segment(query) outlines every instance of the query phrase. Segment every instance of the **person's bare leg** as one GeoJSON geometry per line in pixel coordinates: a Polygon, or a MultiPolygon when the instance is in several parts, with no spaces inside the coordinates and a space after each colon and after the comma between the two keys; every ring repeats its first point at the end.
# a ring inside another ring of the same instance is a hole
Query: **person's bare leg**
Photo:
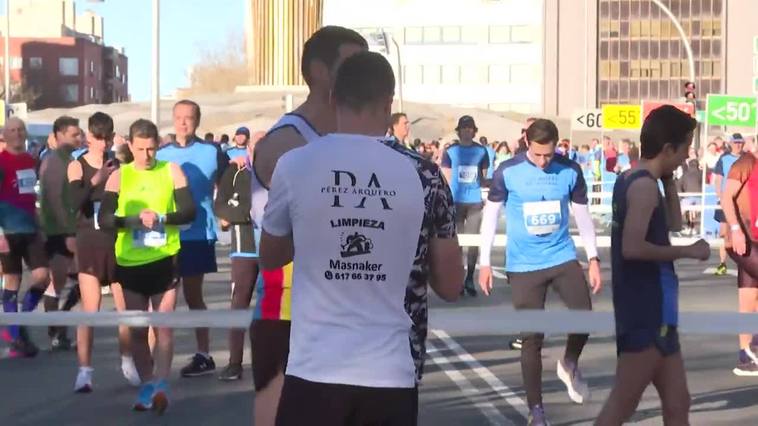
{"type": "Polygon", "coordinates": [[[686,379],[686,373],[681,353],[678,353],[664,358],[653,379],[653,383],[657,390],[661,400],[664,425],[669,426],[684,426],[689,425],[689,418],[688,418],[691,401],[686,379]]]}
{"type": "MultiPolygon", "coordinates": [[[[740,313],[755,313],[758,306],[758,288],[738,288],[739,310],[740,313]]],[[[750,349],[753,334],[739,334],[739,346],[740,350],[750,349]]]]}
{"type": "MultiPolygon", "coordinates": [[[[51,285],[55,293],[55,297],[43,297],[45,312],[55,312],[59,310],[59,297],[67,282],[69,269],[71,265],[71,259],[65,256],[54,254],[50,260],[51,285]]],[[[65,333],[66,327],[55,326],[49,328],[50,337],[54,337],[54,333],[65,333]]]]}
{"type": "Polygon", "coordinates": [[[621,425],[626,422],[636,409],[644,391],[652,381],[661,358],[660,352],[654,346],[639,352],[623,352],[618,359],[614,385],[611,392],[595,422],[596,426],[614,426],[621,425]]]}
{"type": "MultiPolygon", "coordinates": [[[[173,355],[173,329],[168,327],[155,327],[156,339],[156,344],[154,353],[155,367],[155,377],[158,379],[167,379],[170,374],[173,355]]],[[[161,294],[151,297],[151,301],[157,312],[165,313],[174,312],[176,301],[176,289],[173,288],[161,294]]]]}
{"type": "MultiPolygon", "coordinates": [[[[81,297],[81,311],[93,313],[99,311],[101,302],[100,284],[97,277],[87,274],[79,273],[78,278],[81,297]]],[[[77,328],[77,354],[80,367],[91,367],[91,357],[93,341],[93,331],[92,327],[82,325],[77,328]]]]}
{"type": "MultiPolygon", "coordinates": [[[[146,383],[153,380],[153,363],[152,358],[148,344],[148,329],[145,327],[130,327],[131,333],[130,345],[133,359],[142,383],[146,383]]],[[[145,296],[124,288],[124,296],[126,308],[129,310],[147,311],[149,298],[145,296]]]]}
{"type": "MultiPolygon", "coordinates": [[[[127,326],[122,325],[118,327],[119,351],[122,356],[131,356],[131,352],[129,346],[130,332],[127,326]]],[[[119,283],[112,283],[110,286],[114,304],[117,312],[122,312],[126,310],[126,308],[123,289],[119,283]]]]}
{"type": "Polygon", "coordinates": [[[259,426],[274,426],[280,398],[284,382],[284,373],[280,372],[273,378],[266,388],[262,389],[255,394],[254,405],[254,425],[259,426]]]}
{"type": "MultiPolygon", "coordinates": [[[[204,275],[199,275],[182,277],[182,282],[183,290],[186,302],[190,310],[206,310],[207,308],[204,302],[203,295],[203,281],[204,275]]],[[[196,328],[195,331],[197,342],[197,351],[204,354],[210,353],[209,344],[209,328],[196,328]]]]}
{"type": "MultiPolygon", "coordinates": [[[[248,309],[251,301],[255,283],[255,278],[257,275],[257,267],[251,265],[253,269],[252,278],[249,282],[235,282],[234,290],[232,296],[231,309],[248,309]]],[[[229,341],[230,355],[229,364],[242,364],[243,359],[244,345],[245,329],[230,329],[229,334],[229,341]]]]}

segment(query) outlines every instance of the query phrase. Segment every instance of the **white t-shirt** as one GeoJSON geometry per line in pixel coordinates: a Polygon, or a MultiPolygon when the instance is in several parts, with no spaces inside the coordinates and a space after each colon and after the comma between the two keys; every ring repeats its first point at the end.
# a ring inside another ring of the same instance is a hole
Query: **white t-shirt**
{"type": "Polygon", "coordinates": [[[392,141],[360,135],[330,134],[287,153],[279,161],[274,172],[263,224],[264,231],[275,236],[293,235],[295,251],[292,292],[292,323],[287,374],[315,382],[374,387],[409,388],[415,387],[424,353],[423,342],[426,331],[426,288],[428,242],[430,237],[455,238],[454,215],[450,193],[436,165],[392,141]]]}

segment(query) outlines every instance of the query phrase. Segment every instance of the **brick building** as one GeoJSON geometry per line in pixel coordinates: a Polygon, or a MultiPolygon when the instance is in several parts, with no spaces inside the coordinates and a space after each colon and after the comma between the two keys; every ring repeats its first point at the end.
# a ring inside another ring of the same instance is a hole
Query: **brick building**
{"type": "MultiPolygon", "coordinates": [[[[123,50],[103,45],[103,19],[89,11],[77,17],[75,13],[74,2],[69,0],[14,0],[11,12],[10,44],[11,98],[16,101],[26,101],[32,109],[59,107],[71,107],[94,103],[108,103],[128,101],[128,60],[123,50]]],[[[0,42],[0,76],[3,72],[4,44],[0,42]]],[[[5,29],[3,24],[0,28],[4,36],[5,29]]]]}

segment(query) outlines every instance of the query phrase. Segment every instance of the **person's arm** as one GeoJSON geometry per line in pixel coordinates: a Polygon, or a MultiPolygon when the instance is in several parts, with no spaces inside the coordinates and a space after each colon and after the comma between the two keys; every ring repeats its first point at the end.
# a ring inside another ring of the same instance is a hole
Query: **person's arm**
{"type": "Polygon", "coordinates": [[[491,251],[496,235],[497,224],[499,216],[503,203],[492,201],[488,199],[485,204],[482,215],[482,221],[480,231],[480,245],[479,262],[480,266],[491,267],[491,251]]]}
{"type": "Polygon", "coordinates": [[[71,225],[67,223],[69,219],[63,201],[63,187],[66,183],[66,172],[61,161],[55,153],[47,156],[41,165],[40,172],[40,183],[42,190],[42,195],[46,204],[50,207],[54,219],[59,226],[64,227],[71,225]]]}
{"type": "Polygon", "coordinates": [[[253,159],[252,157],[253,172],[262,185],[267,188],[270,186],[273,174],[279,158],[287,152],[291,150],[305,145],[306,141],[294,127],[283,127],[268,134],[255,145],[253,159]]]}
{"type": "Polygon", "coordinates": [[[286,177],[286,165],[280,160],[272,177],[268,203],[265,208],[259,254],[262,268],[268,270],[281,268],[294,260],[294,244],[292,232],[292,221],[290,207],[290,194],[289,183],[286,177]]]}
{"type": "Polygon", "coordinates": [[[81,165],[78,161],[73,161],[69,163],[67,173],[68,179],[69,193],[73,207],[78,211],[82,209],[86,203],[92,191],[93,186],[83,181],[83,171],[81,165]]]}
{"type": "Polygon", "coordinates": [[[142,221],[138,215],[125,217],[121,216],[116,216],[116,211],[118,207],[118,194],[120,191],[120,171],[113,172],[106,183],[105,189],[101,203],[101,207],[98,214],[98,222],[102,230],[110,230],[115,231],[122,228],[128,228],[133,229],[142,227],[142,221]]]}
{"type": "Polygon", "coordinates": [[[672,261],[684,258],[706,259],[710,253],[709,245],[702,240],[690,246],[681,246],[659,245],[648,242],[646,238],[653,213],[659,203],[660,194],[656,181],[651,178],[640,178],[633,182],[627,190],[627,209],[622,232],[623,241],[622,248],[622,255],[626,260],[647,261],[672,261]]]}
{"type": "Polygon", "coordinates": [[[489,187],[489,179],[487,179],[488,170],[490,166],[489,155],[486,149],[487,148],[483,148],[484,154],[481,160],[478,165],[479,173],[479,181],[481,182],[481,186],[485,187],[489,187]]]}
{"type": "Polygon", "coordinates": [[[447,150],[445,150],[442,155],[441,163],[440,164],[442,173],[448,183],[452,181],[452,162],[447,150]]]}
{"type": "Polygon", "coordinates": [[[170,163],[172,177],[174,184],[174,191],[175,211],[165,215],[165,224],[175,226],[189,224],[194,221],[196,214],[196,207],[194,202],[188,185],[186,176],[179,165],[174,163],[170,163]]]}
{"type": "Polygon", "coordinates": [[[669,226],[669,230],[672,232],[681,232],[683,225],[681,206],[681,204],[678,193],[675,180],[673,176],[663,177],[662,180],[664,189],[665,209],[667,216],[667,222],[669,226]]]}
{"type": "Polygon", "coordinates": [[[455,224],[455,208],[451,192],[449,187],[438,171],[436,179],[432,184],[432,203],[431,207],[433,214],[433,228],[430,235],[429,256],[429,285],[439,297],[448,302],[456,301],[460,296],[464,279],[464,271],[461,247],[458,242],[455,224]]]}

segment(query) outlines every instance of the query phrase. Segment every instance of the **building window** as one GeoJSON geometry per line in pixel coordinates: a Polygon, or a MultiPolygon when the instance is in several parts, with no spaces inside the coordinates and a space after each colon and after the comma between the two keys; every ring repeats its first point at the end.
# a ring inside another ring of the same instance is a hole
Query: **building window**
{"type": "Polygon", "coordinates": [[[486,66],[482,65],[465,65],[461,67],[461,83],[465,85],[480,85],[487,84],[488,70],[486,66]]]}
{"type": "Polygon", "coordinates": [[[95,70],[95,66],[94,61],[91,60],[89,64],[89,69],[90,75],[94,75],[95,70]]]}
{"type": "Polygon", "coordinates": [[[115,67],[115,75],[117,79],[120,79],[121,77],[120,67],[117,64],[115,67]]]}
{"type": "Polygon", "coordinates": [[[504,85],[510,83],[510,74],[509,65],[503,64],[494,64],[489,66],[489,83],[491,84],[504,85]]]}
{"type": "Polygon", "coordinates": [[[441,31],[441,27],[423,27],[423,40],[424,44],[433,44],[440,43],[442,39],[441,31]]]}
{"type": "Polygon", "coordinates": [[[423,66],[423,85],[436,85],[440,84],[441,78],[441,67],[438,65],[430,65],[428,64],[423,66]]]}
{"type": "Polygon", "coordinates": [[[38,70],[42,69],[43,59],[40,57],[30,57],[29,60],[29,65],[30,69],[34,70],[38,70]]]}
{"type": "Polygon", "coordinates": [[[510,26],[489,26],[489,44],[501,44],[508,43],[511,41],[510,26]]]}
{"type": "Polygon", "coordinates": [[[59,59],[59,71],[62,76],[79,76],[79,59],[75,57],[63,57],[59,59]]]}
{"type": "Polygon", "coordinates": [[[90,100],[94,100],[95,96],[95,88],[91,86],[90,88],[90,92],[89,97],[90,95],[90,100]]]}
{"type": "Polygon", "coordinates": [[[461,43],[461,27],[455,26],[448,26],[446,27],[442,27],[442,43],[461,43]]]}
{"type": "Polygon", "coordinates": [[[450,64],[442,66],[442,84],[460,84],[460,65],[455,65],[450,64]]]}
{"type": "Polygon", "coordinates": [[[486,40],[487,35],[486,33],[487,29],[480,26],[463,26],[461,33],[461,42],[465,44],[475,44],[486,40]]]}
{"type": "Polygon", "coordinates": [[[538,31],[536,27],[528,25],[517,25],[511,27],[511,43],[532,43],[538,41],[538,31]]]}
{"type": "Polygon", "coordinates": [[[61,96],[64,101],[70,103],[75,103],[79,102],[79,84],[65,84],[61,86],[61,96]]]}
{"type": "Polygon", "coordinates": [[[419,44],[423,43],[423,28],[419,27],[406,27],[405,30],[405,44],[419,44]]]}
{"type": "Polygon", "coordinates": [[[422,76],[422,65],[405,65],[404,68],[404,84],[415,85],[422,84],[423,81],[422,76]]]}
{"type": "Polygon", "coordinates": [[[517,84],[522,83],[532,83],[536,81],[539,77],[535,66],[530,64],[513,64],[510,69],[511,79],[511,83],[517,84]]]}

